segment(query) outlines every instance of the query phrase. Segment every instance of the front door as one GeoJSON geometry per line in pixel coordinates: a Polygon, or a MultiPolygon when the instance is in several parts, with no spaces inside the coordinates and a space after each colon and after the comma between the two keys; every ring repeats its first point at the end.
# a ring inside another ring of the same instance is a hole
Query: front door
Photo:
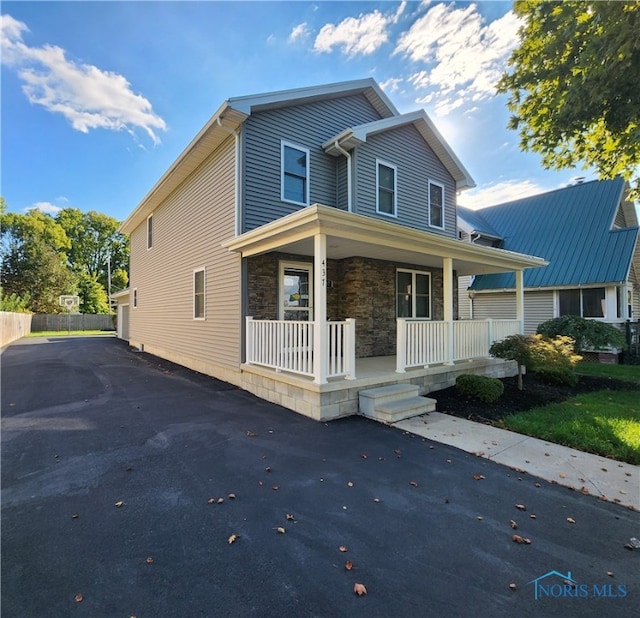
{"type": "Polygon", "coordinates": [[[313,279],[311,263],[280,262],[279,289],[279,320],[308,321],[313,320],[313,303],[312,286],[313,279]]]}

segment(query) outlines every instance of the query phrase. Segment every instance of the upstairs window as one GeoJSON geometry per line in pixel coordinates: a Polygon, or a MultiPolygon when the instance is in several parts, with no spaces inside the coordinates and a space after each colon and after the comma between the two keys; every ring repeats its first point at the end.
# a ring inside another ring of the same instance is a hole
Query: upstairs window
{"type": "Polygon", "coordinates": [[[396,174],[397,170],[395,166],[378,161],[377,164],[376,177],[377,195],[376,212],[388,215],[396,216],[396,174]]]}
{"type": "Polygon", "coordinates": [[[444,227],[444,187],[437,183],[429,181],[429,225],[435,227],[443,229],[444,227]]]}
{"type": "Polygon", "coordinates": [[[193,318],[202,320],[205,319],[205,269],[194,270],[193,277],[194,301],[193,305],[194,307],[194,311],[193,318]]]}
{"type": "Polygon", "coordinates": [[[397,317],[408,318],[430,318],[430,273],[410,270],[397,270],[397,317]]]}
{"type": "Polygon", "coordinates": [[[309,205],[309,150],[282,141],[281,148],[281,200],[303,205],[309,205]]]}
{"type": "Polygon", "coordinates": [[[147,219],[147,249],[151,249],[153,245],[153,215],[149,215],[147,219]]]}

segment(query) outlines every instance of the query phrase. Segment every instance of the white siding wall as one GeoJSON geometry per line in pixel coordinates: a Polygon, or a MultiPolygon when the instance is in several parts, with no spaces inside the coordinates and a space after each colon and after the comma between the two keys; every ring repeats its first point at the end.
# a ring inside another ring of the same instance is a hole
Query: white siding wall
{"type": "Polygon", "coordinates": [[[472,319],[471,300],[469,297],[468,287],[471,282],[471,276],[462,276],[458,278],[458,315],[459,319],[472,319]]]}
{"type": "Polygon", "coordinates": [[[137,308],[133,307],[133,291],[130,309],[130,344],[143,347],[146,351],[229,381],[226,371],[239,371],[241,339],[241,261],[239,255],[222,248],[220,244],[234,235],[235,198],[234,163],[235,159],[234,140],[230,137],[181,187],[153,212],[153,248],[146,248],[146,220],[131,233],[130,290],[137,289],[137,308]],[[206,267],[206,320],[193,320],[193,270],[206,267]]]}
{"type": "MultiPolygon", "coordinates": [[[[498,293],[476,294],[473,303],[473,319],[485,319],[489,318],[500,319],[516,319],[516,299],[514,291],[507,293],[498,293]]],[[[554,300],[552,291],[531,292],[525,291],[524,298],[524,309],[525,319],[524,330],[526,334],[534,334],[539,324],[554,317],[554,300]]]]}

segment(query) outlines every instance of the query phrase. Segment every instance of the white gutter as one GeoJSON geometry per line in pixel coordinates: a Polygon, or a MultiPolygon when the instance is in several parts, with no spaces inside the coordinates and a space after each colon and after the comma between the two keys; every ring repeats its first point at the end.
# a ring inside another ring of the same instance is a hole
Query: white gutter
{"type": "Polygon", "coordinates": [[[352,171],[351,166],[352,158],[349,152],[343,149],[339,143],[337,139],[334,143],[334,148],[339,152],[344,155],[347,160],[347,193],[348,191],[347,200],[348,212],[353,212],[352,203],[352,171]]]}
{"type": "Polygon", "coordinates": [[[234,195],[234,200],[235,220],[234,231],[236,236],[241,235],[240,190],[240,140],[239,142],[240,132],[237,130],[231,129],[223,124],[219,115],[216,119],[217,125],[228,133],[234,136],[235,146],[235,158],[234,181],[235,186],[234,195]]]}

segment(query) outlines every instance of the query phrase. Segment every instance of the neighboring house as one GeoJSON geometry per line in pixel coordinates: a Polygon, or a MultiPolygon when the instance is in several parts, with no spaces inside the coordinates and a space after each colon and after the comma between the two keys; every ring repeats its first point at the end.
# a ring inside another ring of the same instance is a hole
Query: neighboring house
{"type": "MultiPolygon", "coordinates": [[[[507,250],[543,256],[550,263],[545,267],[527,271],[524,276],[525,333],[534,333],[541,322],[564,315],[577,315],[616,324],[640,318],[640,249],[637,214],[633,204],[625,199],[628,189],[622,179],[581,183],[542,194],[478,210],[458,207],[458,222],[461,238],[476,245],[497,247],[507,250]]],[[[459,278],[460,318],[516,317],[516,298],[514,277],[507,272],[459,278]]]]}
{"type": "Polygon", "coordinates": [[[400,383],[414,384],[423,393],[450,385],[459,372],[503,374],[512,367],[487,356],[491,340],[520,330],[523,315],[496,324],[456,322],[456,276],[495,272],[515,272],[519,282],[525,269],[546,264],[542,259],[458,241],[455,194],[474,185],[471,177],[423,111],[400,114],[373,79],[354,81],[226,100],[123,224],[120,231],[131,236],[130,289],[120,294],[128,309],[118,310],[128,318],[128,341],[138,348],[247,389],[261,397],[321,420],[356,413],[360,388],[400,383]]]}

